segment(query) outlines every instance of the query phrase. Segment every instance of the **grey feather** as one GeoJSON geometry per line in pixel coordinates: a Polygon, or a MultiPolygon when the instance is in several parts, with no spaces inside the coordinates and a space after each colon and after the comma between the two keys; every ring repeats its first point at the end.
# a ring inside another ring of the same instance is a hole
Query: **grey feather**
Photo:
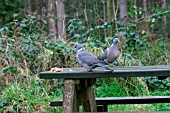
{"type": "Polygon", "coordinates": [[[110,47],[106,49],[104,53],[102,55],[100,59],[100,60],[105,62],[108,63],[114,63],[115,60],[120,56],[120,52],[117,46],[117,42],[119,41],[118,38],[115,38],[113,41],[113,43],[110,47]]]}
{"type": "Polygon", "coordinates": [[[102,55],[100,59],[101,60],[103,60],[107,58],[107,53],[109,48],[107,48],[102,55]]]}

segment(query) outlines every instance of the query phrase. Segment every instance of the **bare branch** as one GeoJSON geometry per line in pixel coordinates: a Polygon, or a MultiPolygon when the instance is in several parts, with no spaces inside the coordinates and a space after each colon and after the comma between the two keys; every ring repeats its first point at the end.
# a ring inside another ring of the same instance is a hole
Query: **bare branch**
{"type": "Polygon", "coordinates": [[[168,14],[169,13],[170,15],[170,11],[165,11],[165,12],[154,14],[144,17],[140,18],[136,20],[135,21],[131,19],[131,22],[135,22],[140,23],[152,17],[157,17],[161,15],[168,14]]]}

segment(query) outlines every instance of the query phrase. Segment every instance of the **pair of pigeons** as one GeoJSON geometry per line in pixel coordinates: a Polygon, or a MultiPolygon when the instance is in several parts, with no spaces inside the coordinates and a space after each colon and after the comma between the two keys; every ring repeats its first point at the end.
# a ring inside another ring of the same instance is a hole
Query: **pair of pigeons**
{"type": "Polygon", "coordinates": [[[113,69],[107,66],[109,65],[106,65],[110,63],[114,63],[114,61],[119,57],[120,53],[120,51],[118,49],[117,44],[119,41],[118,37],[117,39],[116,37],[113,41],[112,45],[104,51],[104,52],[101,57],[101,58],[98,59],[95,55],[91,53],[86,51],[87,50],[84,50],[82,45],[81,44],[77,44],[76,47],[77,52],[76,53],[76,58],[80,65],[84,67],[85,69],[84,71],[88,72],[93,71],[91,70],[97,67],[102,67],[107,69],[108,70],[113,71],[113,69]]]}

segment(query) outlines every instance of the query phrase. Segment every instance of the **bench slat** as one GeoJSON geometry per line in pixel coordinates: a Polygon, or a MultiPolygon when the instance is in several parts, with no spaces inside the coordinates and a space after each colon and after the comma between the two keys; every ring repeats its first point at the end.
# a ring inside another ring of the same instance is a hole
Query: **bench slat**
{"type": "Polygon", "coordinates": [[[116,113],[170,113],[169,111],[156,111],[154,112],[113,112],[116,113]]]}
{"type": "MultiPolygon", "coordinates": [[[[102,105],[117,104],[145,104],[160,103],[170,103],[170,96],[144,96],[140,97],[114,97],[100,98],[96,98],[96,104],[98,105],[102,105]]],[[[62,106],[62,104],[63,100],[61,99],[57,99],[52,101],[51,100],[50,106],[62,106]]]]}
{"type": "Polygon", "coordinates": [[[116,97],[102,98],[98,98],[96,99],[97,103],[97,104],[101,105],[99,104],[145,104],[160,103],[170,103],[170,96],[147,96],[145,97],[116,97]]]}

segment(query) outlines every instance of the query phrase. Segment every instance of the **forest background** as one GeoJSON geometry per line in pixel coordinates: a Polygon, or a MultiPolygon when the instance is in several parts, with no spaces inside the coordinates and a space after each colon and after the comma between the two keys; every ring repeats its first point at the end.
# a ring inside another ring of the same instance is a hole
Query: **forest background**
{"type": "MultiPolygon", "coordinates": [[[[80,43],[84,45],[86,49],[99,57],[102,53],[111,43],[114,38],[119,38],[122,42],[118,45],[122,54],[115,62],[115,66],[132,66],[165,65],[169,65],[170,57],[170,43],[170,0],[1,0],[0,3],[0,112],[15,112],[61,112],[61,107],[50,107],[49,102],[55,98],[62,98],[63,88],[63,79],[47,80],[40,80],[38,76],[40,72],[49,70],[53,67],[65,68],[66,67],[80,67],[76,60],[75,55],[74,45],[80,43]]],[[[155,77],[138,77],[134,78],[116,78],[98,79],[95,88],[97,97],[132,96],[155,95],[170,95],[170,79],[168,78],[164,79],[155,77]]],[[[109,111],[170,111],[170,104],[153,104],[149,105],[109,105],[109,111]]]]}

